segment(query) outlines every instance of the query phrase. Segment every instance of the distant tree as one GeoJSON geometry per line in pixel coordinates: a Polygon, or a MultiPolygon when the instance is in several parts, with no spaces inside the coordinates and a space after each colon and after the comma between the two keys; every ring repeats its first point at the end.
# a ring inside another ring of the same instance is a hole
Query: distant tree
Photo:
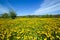
{"type": "Polygon", "coordinates": [[[1,15],[3,19],[4,18],[8,18],[9,16],[9,14],[7,13],[5,13],[1,15]]]}
{"type": "Polygon", "coordinates": [[[50,15],[46,14],[45,17],[48,18],[49,16],[50,15]]]}
{"type": "Polygon", "coordinates": [[[17,15],[16,14],[13,10],[9,10],[11,11],[8,13],[10,13],[10,17],[13,19],[15,19],[17,15]]]}
{"type": "Polygon", "coordinates": [[[56,14],[58,15],[54,15],[55,18],[60,18],[60,14],[56,14]]]}
{"type": "Polygon", "coordinates": [[[2,14],[0,14],[0,18],[2,18],[2,14]]]}

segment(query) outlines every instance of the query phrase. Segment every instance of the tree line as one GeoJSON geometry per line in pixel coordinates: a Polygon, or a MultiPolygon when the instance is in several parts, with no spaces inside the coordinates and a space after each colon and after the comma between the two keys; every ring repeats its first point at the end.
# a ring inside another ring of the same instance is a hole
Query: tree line
{"type": "Polygon", "coordinates": [[[18,17],[27,18],[60,18],[60,14],[53,15],[49,15],[47,14],[45,15],[32,15],[20,16],[18,17]]]}
{"type": "Polygon", "coordinates": [[[49,14],[43,15],[31,15],[21,16],[17,16],[16,12],[14,10],[10,10],[9,13],[6,13],[0,14],[0,18],[10,18],[15,19],[16,17],[27,18],[60,18],[60,14],[52,15],[47,15],[49,14]]]}
{"type": "Polygon", "coordinates": [[[0,18],[10,18],[15,19],[17,16],[16,12],[13,11],[15,10],[10,10],[9,13],[6,13],[0,14],[0,18]]]}

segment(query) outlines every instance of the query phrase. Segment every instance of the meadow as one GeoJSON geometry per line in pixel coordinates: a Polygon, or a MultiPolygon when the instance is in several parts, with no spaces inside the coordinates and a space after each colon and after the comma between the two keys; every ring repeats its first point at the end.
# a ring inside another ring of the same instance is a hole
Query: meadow
{"type": "Polygon", "coordinates": [[[22,18],[8,19],[0,18],[0,40],[60,40],[60,18],[22,18]]]}

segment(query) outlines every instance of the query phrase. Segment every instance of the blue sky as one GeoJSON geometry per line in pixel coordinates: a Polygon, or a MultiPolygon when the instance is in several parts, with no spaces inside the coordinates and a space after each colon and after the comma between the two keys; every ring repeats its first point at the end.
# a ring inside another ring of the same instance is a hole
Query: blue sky
{"type": "Polygon", "coordinates": [[[55,1],[57,0],[0,0],[0,14],[3,14],[1,13],[7,12],[8,13],[10,8],[12,8],[17,14],[18,15],[38,15],[51,14],[60,14],[60,0],[55,1]]]}

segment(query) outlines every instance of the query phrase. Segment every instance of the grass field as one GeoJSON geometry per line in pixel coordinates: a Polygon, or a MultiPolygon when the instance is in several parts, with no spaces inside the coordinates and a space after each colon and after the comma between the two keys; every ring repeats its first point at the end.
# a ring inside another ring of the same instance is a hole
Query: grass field
{"type": "Polygon", "coordinates": [[[2,19],[1,17],[0,22],[0,40],[60,40],[60,18],[23,18],[9,19],[2,19]]]}

